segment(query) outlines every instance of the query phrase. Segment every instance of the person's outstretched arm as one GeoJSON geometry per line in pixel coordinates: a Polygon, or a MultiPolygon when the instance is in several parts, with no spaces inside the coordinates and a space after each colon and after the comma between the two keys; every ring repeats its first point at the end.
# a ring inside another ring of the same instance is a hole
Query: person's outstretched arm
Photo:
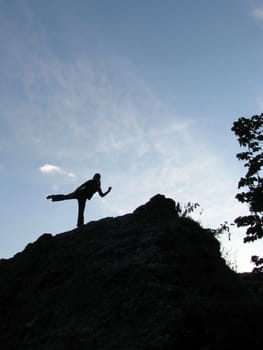
{"type": "Polygon", "coordinates": [[[101,189],[101,187],[99,187],[98,192],[101,197],[104,197],[105,196],[111,191],[112,187],[109,187],[107,191],[103,193],[101,189]]]}

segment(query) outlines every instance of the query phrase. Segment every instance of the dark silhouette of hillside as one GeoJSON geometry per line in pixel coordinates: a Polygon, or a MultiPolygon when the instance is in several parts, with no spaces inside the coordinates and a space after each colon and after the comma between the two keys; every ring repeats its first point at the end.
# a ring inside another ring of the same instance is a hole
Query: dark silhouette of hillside
{"type": "Polygon", "coordinates": [[[262,347],[263,342],[262,327],[262,308],[260,300],[247,286],[245,280],[228,268],[220,254],[218,242],[209,230],[203,228],[196,222],[189,218],[179,217],[174,201],[157,194],[147,203],[136,209],[133,213],[114,218],[107,218],[87,224],[81,228],[53,236],[46,233],[11,259],[0,261],[0,348],[7,350],[55,350],[110,349],[135,350],[142,349],[161,350],[189,348],[194,349],[221,349],[248,348],[252,346],[262,347]]]}

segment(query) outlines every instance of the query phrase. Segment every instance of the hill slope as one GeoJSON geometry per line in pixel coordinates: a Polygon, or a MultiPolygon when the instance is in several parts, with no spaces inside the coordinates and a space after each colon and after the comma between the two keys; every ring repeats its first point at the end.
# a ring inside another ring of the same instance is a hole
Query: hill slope
{"type": "Polygon", "coordinates": [[[0,349],[64,350],[101,349],[173,349],[184,346],[193,349],[233,349],[241,342],[244,348],[253,345],[262,346],[261,326],[258,321],[262,315],[262,311],[258,303],[242,283],[238,275],[229,269],[220,255],[219,244],[210,231],[202,228],[199,224],[188,218],[179,218],[174,201],[157,194],[146,204],[136,209],[134,213],[114,218],[107,218],[87,224],[83,228],[54,236],[45,234],[11,259],[0,261],[0,349]]]}

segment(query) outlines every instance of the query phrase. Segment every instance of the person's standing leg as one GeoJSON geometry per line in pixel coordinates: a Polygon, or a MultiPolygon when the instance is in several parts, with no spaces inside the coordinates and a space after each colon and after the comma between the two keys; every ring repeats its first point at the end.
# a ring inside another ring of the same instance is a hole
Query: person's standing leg
{"type": "Polygon", "coordinates": [[[86,201],[86,199],[78,199],[78,216],[77,227],[80,227],[84,225],[84,213],[86,201]]]}

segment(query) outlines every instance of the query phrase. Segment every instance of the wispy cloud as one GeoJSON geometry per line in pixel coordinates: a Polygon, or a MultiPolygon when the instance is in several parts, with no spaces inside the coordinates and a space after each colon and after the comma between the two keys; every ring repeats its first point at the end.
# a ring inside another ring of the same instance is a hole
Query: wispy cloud
{"type": "Polygon", "coordinates": [[[251,15],[258,20],[262,21],[263,19],[263,7],[259,7],[255,8],[255,9],[251,11],[251,15]]]}
{"type": "Polygon", "coordinates": [[[49,175],[58,174],[66,176],[72,179],[75,179],[76,177],[74,173],[66,171],[60,167],[55,165],[49,164],[44,164],[44,165],[39,167],[39,169],[41,173],[49,175]]]}

